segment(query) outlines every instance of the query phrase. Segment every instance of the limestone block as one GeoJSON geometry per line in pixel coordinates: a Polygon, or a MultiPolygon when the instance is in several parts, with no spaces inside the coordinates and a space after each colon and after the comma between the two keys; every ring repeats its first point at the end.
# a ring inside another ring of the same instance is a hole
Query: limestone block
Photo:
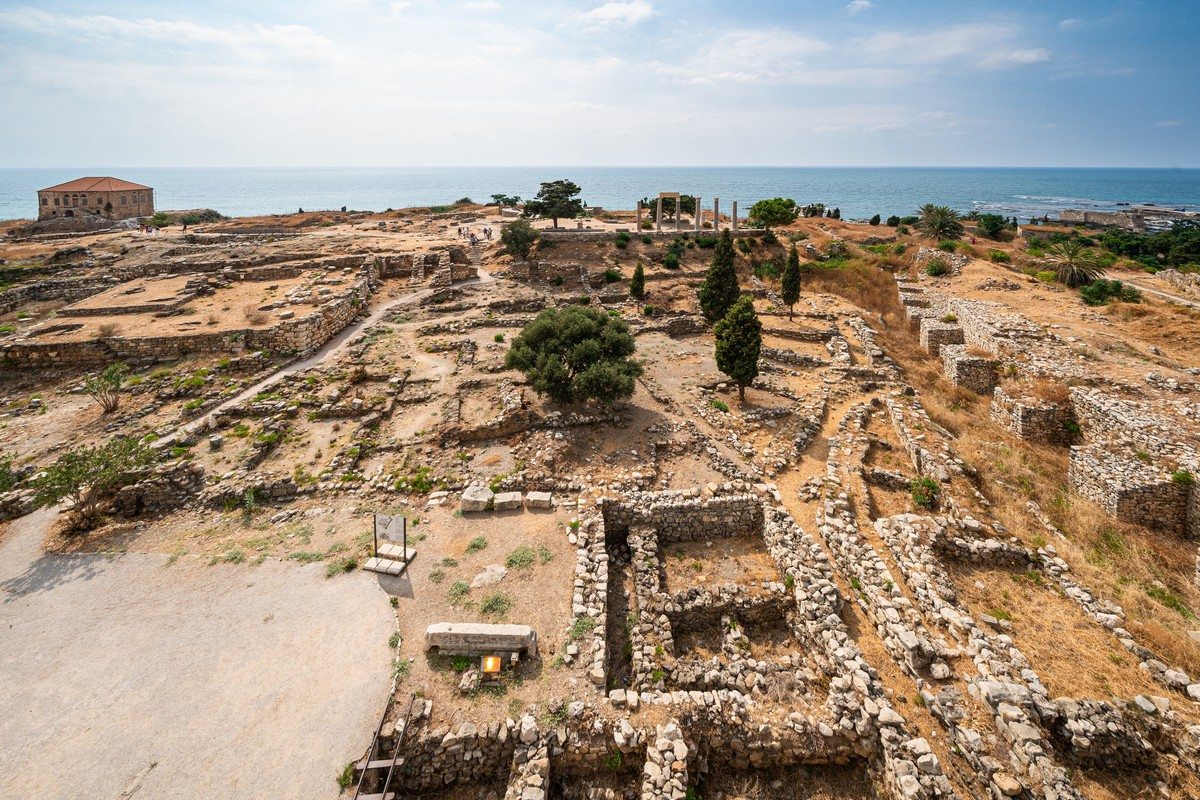
{"type": "Polygon", "coordinates": [[[469,486],[463,493],[461,497],[461,510],[465,512],[475,512],[487,510],[488,504],[493,500],[494,494],[485,484],[477,483],[469,486]]]}
{"type": "Polygon", "coordinates": [[[494,495],[494,509],[498,511],[514,510],[522,507],[522,492],[505,492],[494,495]]]}
{"type": "Polygon", "coordinates": [[[529,492],[526,496],[525,501],[526,508],[531,508],[548,509],[552,507],[552,492],[529,492]]]}

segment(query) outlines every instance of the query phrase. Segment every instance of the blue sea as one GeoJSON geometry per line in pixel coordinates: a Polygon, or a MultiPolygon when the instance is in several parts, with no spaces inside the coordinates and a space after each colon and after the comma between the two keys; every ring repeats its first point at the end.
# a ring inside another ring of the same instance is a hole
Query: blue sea
{"type": "Polygon", "coordinates": [[[0,220],[36,217],[36,190],[80,177],[109,175],[154,187],[159,210],[211,208],[232,217],[324,209],[373,210],[447,204],[464,197],[485,203],[495,193],[533,198],[541,182],[567,177],[582,187],[582,197],[588,204],[613,209],[632,209],[638,199],[669,190],[700,196],[704,207],[710,209],[713,196],[720,197],[721,210],[728,214],[735,199],[743,216],[755,200],[779,196],[840,208],[843,219],[913,214],[918,206],[929,201],[967,212],[973,209],[1026,219],[1055,215],[1062,209],[1115,210],[1123,204],[1153,204],[1171,209],[1200,210],[1200,169],[1084,168],[736,167],[548,167],[214,168],[138,168],[86,167],[57,169],[0,169],[0,220]]]}

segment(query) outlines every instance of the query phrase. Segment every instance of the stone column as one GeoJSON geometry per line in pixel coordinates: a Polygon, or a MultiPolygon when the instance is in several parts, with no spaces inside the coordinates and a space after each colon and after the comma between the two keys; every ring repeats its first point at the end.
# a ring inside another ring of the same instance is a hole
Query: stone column
{"type": "Polygon", "coordinates": [[[662,227],[662,209],[663,205],[661,196],[657,199],[656,229],[656,233],[661,233],[662,227]]]}
{"type": "Polygon", "coordinates": [[[636,218],[635,229],[637,232],[641,232],[641,227],[643,208],[642,200],[638,200],[636,208],[636,218]]]}
{"type": "Polygon", "coordinates": [[[701,204],[702,198],[696,196],[695,200],[694,229],[697,233],[701,231],[702,225],[702,208],[701,204]]]}
{"type": "Polygon", "coordinates": [[[719,197],[714,197],[713,229],[715,233],[720,230],[719,197]]]}
{"type": "Polygon", "coordinates": [[[675,230],[677,234],[681,230],[682,208],[682,195],[676,197],[675,218],[675,230]]]}
{"type": "Polygon", "coordinates": [[[737,201],[733,201],[732,206],[732,231],[736,233],[738,230],[738,216],[737,201]]]}

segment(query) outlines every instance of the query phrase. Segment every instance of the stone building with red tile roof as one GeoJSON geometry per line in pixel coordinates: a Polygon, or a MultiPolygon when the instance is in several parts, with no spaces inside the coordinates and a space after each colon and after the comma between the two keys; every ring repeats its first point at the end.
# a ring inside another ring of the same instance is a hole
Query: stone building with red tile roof
{"type": "Polygon", "coordinates": [[[38,191],[39,220],[68,217],[101,216],[112,219],[152,216],[155,212],[153,194],[154,190],[150,187],[110,177],[84,177],[38,191]]]}

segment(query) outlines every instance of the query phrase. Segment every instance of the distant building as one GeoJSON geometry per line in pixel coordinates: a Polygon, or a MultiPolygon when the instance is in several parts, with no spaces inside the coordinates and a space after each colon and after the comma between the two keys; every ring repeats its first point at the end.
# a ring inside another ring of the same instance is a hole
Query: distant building
{"type": "Polygon", "coordinates": [[[38,191],[39,220],[83,216],[101,216],[112,219],[121,219],[150,216],[154,214],[153,188],[111,177],[85,177],[38,191]]]}

